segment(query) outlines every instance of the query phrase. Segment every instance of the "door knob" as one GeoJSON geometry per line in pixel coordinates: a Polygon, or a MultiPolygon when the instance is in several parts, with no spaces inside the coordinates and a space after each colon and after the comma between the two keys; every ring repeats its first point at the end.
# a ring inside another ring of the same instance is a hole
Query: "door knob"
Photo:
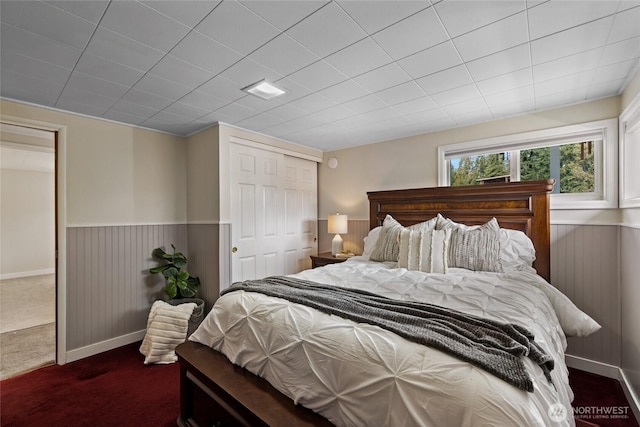
{"type": "Polygon", "coordinates": [[[238,249],[236,249],[238,248],[234,246],[235,247],[232,247],[231,251],[233,252],[231,253],[236,253],[238,249]]]}

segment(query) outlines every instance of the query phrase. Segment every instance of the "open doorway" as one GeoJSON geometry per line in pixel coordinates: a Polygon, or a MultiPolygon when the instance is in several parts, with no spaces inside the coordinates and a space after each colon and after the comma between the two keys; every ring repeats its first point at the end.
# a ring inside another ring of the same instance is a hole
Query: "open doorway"
{"type": "Polygon", "coordinates": [[[0,343],[0,378],[5,379],[56,362],[56,175],[55,164],[56,132],[2,123],[0,127],[0,343]]]}

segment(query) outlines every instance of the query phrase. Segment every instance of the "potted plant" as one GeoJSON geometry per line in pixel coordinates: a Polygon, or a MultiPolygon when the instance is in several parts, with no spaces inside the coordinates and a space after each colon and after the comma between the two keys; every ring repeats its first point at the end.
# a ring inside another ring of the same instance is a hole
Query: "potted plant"
{"type": "Polygon", "coordinates": [[[204,313],[204,300],[195,297],[197,293],[200,282],[199,278],[191,276],[183,267],[187,264],[187,258],[181,252],[177,252],[175,246],[171,244],[174,253],[165,252],[161,247],[155,248],[152,252],[152,257],[157,259],[164,263],[149,270],[150,274],[155,274],[162,273],[167,283],[163,289],[168,298],[168,303],[172,305],[176,305],[184,303],[196,303],[196,307],[191,316],[187,335],[190,335],[202,321],[204,313]]]}

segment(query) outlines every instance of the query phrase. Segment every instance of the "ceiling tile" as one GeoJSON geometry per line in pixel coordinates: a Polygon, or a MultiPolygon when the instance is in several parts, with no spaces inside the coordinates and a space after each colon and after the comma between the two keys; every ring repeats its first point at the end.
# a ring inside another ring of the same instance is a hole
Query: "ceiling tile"
{"type": "Polygon", "coordinates": [[[111,98],[116,99],[120,98],[127,91],[128,87],[111,82],[107,80],[103,80],[92,76],[74,71],[68,81],[65,90],[73,88],[90,93],[101,95],[111,98]]]}
{"type": "Polygon", "coordinates": [[[465,115],[470,113],[479,111],[483,112],[487,112],[488,110],[484,101],[482,98],[472,98],[458,103],[452,104],[442,107],[442,108],[446,113],[457,121],[459,120],[459,117],[456,118],[455,116],[465,115]]]}
{"type": "Polygon", "coordinates": [[[372,38],[394,59],[400,59],[448,40],[448,36],[441,24],[433,8],[429,8],[413,15],[373,35],[372,38]]]}
{"type": "Polygon", "coordinates": [[[534,99],[534,92],[533,85],[527,85],[514,89],[495,93],[484,97],[485,102],[489,108],[505,105],[514,104],[518,102],[532,100],[534,99]]]}
{"type": "Polygon", "coordinates": [[[105,111],[117,101],[117,98],[101,95],[94,92],[83,89],[81,86],[67,85],[63,91],[56,106],[60,108],[65,108],[64,106],[70,104],[67,101],[75,102],[76,101],[82,102],[88,106],[95,106],[97,110],[105,111]]]}
{"type": "Polygon", "coordinates": [[[526,12],[521,12],[476,30],[453,39],[453,41],[460,54],[465,61],[470,61],[488,55],[528,42],[526,12]]]}
{"type": "Polygon", "coordinates": [[[602,83],[627,78],[633,70],[635,66],[639,65],[638,61],[634,59],[635,60],[630,60],[616,63],[599,67],[595,70],[595,74],[591,84],[602,83]]]}
{"type": "Polygon", "coordinates": [[[460,65],[443,71],[431,74],[415,81],[429,94],[436,93],[462,86],[467,85],[473,82],[465,65],[460,65]]]}
{"type": "Polygon", "coordinates": [[[268,111],[269,114],[283,121],[287,121],[299,118],[299,117],[306,116],[308,112],[290,104],[283,105],[273,108],[268,111]]]}
{"type": "Polygon", "coordinates": [[[165,0],[159,1],[155,0],[153,1],[142,1],[143,4],[191,28],[192,28],[213,10],[221,1],[217,1],[188,0],[165,0]]]}
{"type": "Polygon", "coordinates": [[[195,31],[193,31],[177,44],[171,52],[171,55],[211,72],[217,74],[221,72],[242,59],[242,55],[211,39],[195,31]]]}
{"type": "Polygon", "coordinates": [[[338,6],[334,3],[330,3],[313,14],[287,31],[288,36],[289,35],[320,57],[324,57],[366,37],[366,33],[338,6]]]}
{"type": "Polygon", "coordinates": [[[584,87],[582,88],[574,89],[563,91],[560,89],[553,93],[541,96],[536,95],[536,109],[541,110],[553,108],[558,105],[569,105],[582,102],[587,98],[588,87],[584,87]]]}
{"type": "Polygon", "coordinates": [[[69,69],[26,56],[10,51],[3,51],[0,63],[0,68],[1,72],[12,72],[18,74],[22,74],[45,81],[50,81],[53,87],[57,88],[58,91],[62,90],[72,71],[69,69]]]}
{"type": "Polygon", "coordinates": [[[266,79],[273,83],[280,79],[282,75],[246,57],[223,72],[219,75],[235,83],[235,85],[239,90],[263,79],[266,79]]]}
{"type": "Polygon", "coordinates": [[[214,76],[214,74],[206,70],[194,66],[182,60],[167,54],[150,71],[150,73],[157,76],[189,88],[196,88],[214,76]]]}
{"type": "Polygon", "coordinates": [[[165,55],[163,52],[140,43],[107,29],[103,27],[98,27],[85,52],[104,58],[123,65],[146,72],[165,55]]]}
{"type": "Polygon", "coordinates": [[[188,118],[191,120],[195,120],[208,114],[211,110],[202,109],[193,105],[188,104],[178,101],[176,101],[161,111],[164,112],[188,118]]]}
{"type": "Polygon", "coordinates": [[[488,78],[505,74],[531,66],[529,44],[523,44],[467,63],[466,64],[468,69],[475,81],[483,80],[488,78]]]}
{"type": "Polygon", "coordinates": [[[239,99],[247,95],[238,86],[239,85],[219,75],[205,83],[198,88],[198,90],[207,94],[215,96],[225,100],[232,101],[239,99]]]}
{"type": "Polygon", "coordinates": [[[618,6],[616,2],[610,1],[573,0],[571,1],[550,1],[529,9],[528,13],[529,31],[531,39],[533,40],[589,22],[607,15],[615,13],[618,6]]]}
{"type": "Polygon", "coordinates": [[[281,34],[251,54],[250,58],[259,63],[275,71],[284,76],[288,75],[319,60],[320,58],[308,50],[286,34],[281,34]]]}
{"type": "Polygon", "coordinates": [[[147,117],[134,115],[126,113],[111,109],[102,114],[101,117],[109,120],[113,120],[118,122],[127,123],[134,125],[139,125],[147,119],[147,117]]]}
{"type": "Polygon", "coordinates": [[[375,95],[371,94],[342,104],[342,106],[348,109],[356,114],[362,114],[367,112],[376,110],[387,106],[382,100],[375,95]]]}
{"type": "Polygon", "coordinates": [[[214,116],[221,117],[218,120],[233,124],[234,123],[255,115],[259,113],[259,111],[246,107],[236,104],[231,103],[224,106],[214,111],[214,116]]]}
{"type": "Polygon", "coordinates": [[[483,95],[488,95],[506,90],[514,89],[519,87],[533,84],[533,78],[531,68],[525,68],[520,70],[515,71],[505,74],[476,82],[477,87],[483,95]]]}
{"type": "Polygon", "coordinates": [[[449,41],[420,52],[398,61],[397,64],[401,66],[409,75],[415,79],[458,65],[462,63],[458,53],[452,43],[449,41]]]}
{"type": "Polygon", "coordinates": [[[276,36],[281,31],[265,21],[240,3],[227,1],[222,3],[198,25],[194,28],[199,32],[244,55],[248,54],[276,36]]]}
{"type": "Polygon", "coordinates": [[[242,0],[241,3],[282,31],[286,30],[323,6],[329,2],[322,0],[318,1],[314,0],[297,1],[285,0],[271,0],[267,1],[261,0],[242,0]]]}
{"type": "Polygon", "coordinates": [[[388,119],[396,119],[402,115],[391,107],[386,107],[384,108],[365,113],[361,114],[359,117],[365,120],[364,124],[366,124],[366,121],[370,122],[375,122],[382,121],[388,119]]]}
{"type": "MultiPolygon", "coordinates": [[[[174,100],[161,97],[156,94],[133,88],[132,88],[119,99],[127,102],[143,106],[159,111],[171,104],[174,100]]],[[[143,118],[148,118],[148,115],[143,118]]]]}
{"type": "Polygon", "coordinates": [[[460,103],[468,100],[478,98],[481,96],[475,84],[470,84],[438,93],[430,96],[438,105],[443,106],[460,103]]]}
{"type": "Polygon", "coordinates": [[[258,131],[271,127],[282,122],[283,120],[274,116],[269,113],[261,113],[236,123],[236,125],[242,128],[251,129],[258,131]]]}
{"type": "Polygon", "coordinates": [[[595,99],[611,96],[610,93],[621,93],[624,88],[625,78],[622,79],[614,80],[592,84],[589,88],[587,93],[587,97],[595,99]]]}
{"type": "Polygon", "coordinates": [[[313,93],[292,101],[289,105],[296,107],[309,113],[319,111],[330,107],[336,104],[335,102],[322,95],[318,93],[313,93]]]}
{"type": "Polygon", "coordinates": [[[530,112],[535,110],[535,99],[524,99],[512,104],[508,104],[491,107],[489,108],[493,115],[497,117],[505,117],[517,115],[530,112]]]}
{"type": "Polygon", "coordinates": [[[372,2],[355,1],[346,0],[339,0],[338,3],[368,34],[372,34],[401,20],[417,12],[430,6],[429,2],[413,1],[381,0],[372,2]]]}
{"type": "Polygon", "coordinates": [[[545,37],[531,42],[531,49],[532,61],[534,65],[542,63],[592,49],[600,47],[605,45],[614,17],[608,17],[545,37]]]}
{"type": "Polygon", "coordinates": [[[0,26],[0,34],[1,46],[0,55],[6,51],[10,51],[42,61],[58,65],[71,70],[83,51],[53,41],[46,38],[8,24],[3,23],[0,26]]]}
{"type": "Polygon", "coordinates": [[[194,90],[180,99],[180,102],[186,104],[191,105],[197,107],[201,109],[208,110],[207,112],[215,110],[229,103],[229,101],[199,90],[194,90]]]}
{"type": "Polygon", "coordinates": [[[595,68],[597,67],[603,52],[603,48],[598,48],[584,52],[533,66],[533,72],[534,80],[538,82],[579,72],[595,68]]]}
{"type": "Polygon", "coordinates": [[[87,53],[85,53],[80,58],[75,68],[76,71],[116,83],[123,85],[130,86],[136,83],[144,74],[142,71],[87,53]]]}
{"type": "Polygon", "coordinates": [[[7,71],[3,68],[0,77],[0,94],[6,98],[47,106],[53,106],[56,102],[64,85],[64,83],[52,84],[47,80],[36,78],[23,73],[18,73],[11,71],[7,71]]]}
{"type": "Polygon", "coordinates": [[[404,115],[408,115],[414,113],[432,109],[436,108],[437,106],[433,100],[429,97],[424,95],[419,98],[398,104],[394,105],[393,108],[400,113],[404,115]]]}
{"type": "Polygon", "coordinates": [[[375,93],[375,95],[388,105],[392,106],[415,99],[423,97],[425,95],[421,88],[413,81],[410,81],[375,93]]]}
{"type": "Polygon", "coordinates": [[[341,82],[347,79],[345,75],[338,71],[326,62],[321,60],[302,69],[291,75],[290,79],[306,87],[312,91],[317,91],[341,82]]]}
{"type": "Polygon", "coordinates": [[[91,116],[100,117],[107,111],[108,107],[106,107],[104,102],[94,102],[96,98],[85,98],[67,95],[63,95],[55,105],[55,108],[75,112],[82,112],[82,114],[91,116]],[[82,102],[85,100],[91,100],[88,102],[82,102]]]}
{"type": "Polygon", "coordinates": [[[350,79],[318,92],[321,95],[338,104],[368,95],[371,93],[350,79]]]}
{"type": "Polygon", "coordinates": [[[0,18],[3,23],[8,23],[51,40],[70,46],[76,49],[84,49],[94,31],[96,24],[45,3],[33,1],[2,1],[0,5],[0,18]]]}
{"type": "Polygon", "coordinates": [[[176,100],[184,96],[193,89],[179,84],[178,84],[173,81],[161,78],[151,74],[146,74],[134,85],[134,89],[139,89],[145,92],[156,94],[162,94],[162,97],[167,99],[176,100]]]}
{"type": "Polygon", "coordinates": [[[640,57],[640,37],[634,37],[636,38],[629,39],[609,45],[605,46],[599,65],[606,65],[638,58],[640,57]]]}
{"type": "Polygon", "coordinates": [[[564,92],[571,90],[577,90],[583,88],[586,90],[595,75],[595,71],[591,70],[552,79],[541,82],[535,83],[535,93],[537,98],[564,92]]]}
{"type": "Polygon", "coordinates": [[[189,32],[190,28],[136,1],[117,1],[111,2],[100,24],[102,26],[122,35],[154,48],[163,52],[168,52],[189,32]]]}
{"type": "Polygon", "coordinates": [[[607,42],[608,44],[636,37],[640,37],[640,1],[638,7],[618,13],[615,17],[607,42]]]}
{"type": "Polygon", "coordinates": [[[105,10],[109,3],[109,1],[105,0],[80,1],[74,0],[56,0],[54,1],[46,1],[46,3],[54,7],[58,8],[96,24],[99,22],[105,10]]]}
{"type": "Polygon", "coordinates": [[[366,38],[348,47],[325,58],[326,61],[349,77],[354,77],[387,64],[393,60],[374,42],[370,38],[366,38]]]}
{"type": "Polygon", "coordinates": [[[352,79],[357,83],[368,90],[374,92],[394,86],[411,80],[407,73],[394,62],[358,76],[352,79]]]}
{"type": "Polygon", "coordinates": [[[351,111],[344,107],[340,105],[336,105],[320,111],[315,114],[316,117],[321,120],[327,122],[332,122],[353,116],[354,112],[351,111]]]}
{"type": "Polygon", "coordinates": [[[434,6],[439,16],[451,37],[456,37],[503,19],[522,11],[526,8],[524,1],[480,1],[472,0],[459,1],[444,1],[434,6]]]}

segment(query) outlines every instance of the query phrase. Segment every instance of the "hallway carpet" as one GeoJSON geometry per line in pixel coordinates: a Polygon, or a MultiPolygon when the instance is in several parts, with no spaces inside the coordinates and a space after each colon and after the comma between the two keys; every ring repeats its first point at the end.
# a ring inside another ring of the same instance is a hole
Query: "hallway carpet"
{"type": "Polygon", "coordinates": [[[0,334],[0,381],[45,366],[55,364],[55,322],[43,325],[35,326],[24,329],[21,329],[0,334]]]}

